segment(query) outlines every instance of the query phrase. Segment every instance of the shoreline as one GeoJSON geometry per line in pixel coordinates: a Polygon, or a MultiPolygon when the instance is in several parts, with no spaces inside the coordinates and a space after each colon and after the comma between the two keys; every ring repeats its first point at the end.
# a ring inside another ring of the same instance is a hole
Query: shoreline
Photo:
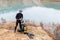
{"type": "MultiPolygon", "coordinates": [[[[27,22],[26,20],[25,24],[27,25],[29,31],[31,27],[32,28],[34,29],[35,28],[33,27],[38,28],[37,30],[40,28],[38,27],[42,28],[45,32],[47,32],[48,35],[54,39],[57,39],[55,38],[55,34],[52,32],[60,29],[53,30],[49,28],[54,28],[56,26],[56,29],[59,25],[60,24],[56,25],[55,24],[53,25],[52,23],[52,27],[51,24],[50,24],[46,26],[50,26],[50,27],[46,27],[44,26],[45,24],[44,23],[36,24],[33,22],[34,23],[30,22],[27,22]],[[48,29],[47,30],[47,28],[48,28],[48,29]],[[52,31],[51,32],[51,30],[52,30],[52,31]]],[[[5,29],[10,30],[14,30],[15,25],[15,21],[9,21],[9,22],[2,24],[0,24],[0,29],[5,29]]],[[[19,27],[18,28],[19,30],[19,27]]]]}

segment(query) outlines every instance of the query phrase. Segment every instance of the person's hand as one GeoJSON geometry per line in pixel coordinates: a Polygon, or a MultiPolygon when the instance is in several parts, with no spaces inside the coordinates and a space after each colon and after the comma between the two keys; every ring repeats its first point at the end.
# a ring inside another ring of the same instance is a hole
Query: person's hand
{"type": "Polygon", "coordinates": [[[20,18],[20,20],[23,20],[23,18],[20,18]]]}
{"type": "Polygon", "coordinates": [[[23,20],[21,18],[18,20],[23,20]]]}
{"type": "Polygon", "coordinates": [[[17,19],[15,20],[19,20],[21,19],[17,19]]]}

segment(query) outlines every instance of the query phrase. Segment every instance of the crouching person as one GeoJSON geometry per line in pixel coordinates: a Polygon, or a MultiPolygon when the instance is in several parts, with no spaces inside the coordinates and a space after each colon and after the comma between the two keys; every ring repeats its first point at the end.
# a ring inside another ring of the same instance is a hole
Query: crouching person
{"type": "Polygon", "coordinates": [[[25,21],[21,21],[21,28],[17,31],[20,32],[27,33],[27,28],[25,23],[23,22],[25,21]]]}

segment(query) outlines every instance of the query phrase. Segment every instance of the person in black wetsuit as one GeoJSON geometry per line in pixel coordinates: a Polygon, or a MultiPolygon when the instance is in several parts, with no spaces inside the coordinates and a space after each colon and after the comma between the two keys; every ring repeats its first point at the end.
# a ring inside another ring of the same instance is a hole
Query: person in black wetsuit
{"type": "Polygon", "coordinates": [[[19,13],[16,14],[16,25],[14,31],[15,33],[18,25],[19,22],[19,26],[21,30],[21,22],[23,18],[22,10],[19,10],[19,13]]]}

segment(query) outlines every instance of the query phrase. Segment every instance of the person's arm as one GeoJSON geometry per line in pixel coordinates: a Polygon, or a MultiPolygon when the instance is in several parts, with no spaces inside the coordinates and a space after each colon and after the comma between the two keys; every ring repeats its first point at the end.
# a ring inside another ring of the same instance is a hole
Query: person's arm
{"type": "Polygon", "coordinates": [[[17,19],[18,15],[17,13],[15,18],[17,19]]]}
{"type": "Polygon", "coordinates": [[[23,20],[23,14],[21,14],[21,16],[20,20],[23,20]]]}
{"type": "Polygon", "coordinates": [[[19,14],[16,15],[16,20],[19,20],[19,14]]]}
{"type": "Polygon", "coordinates": [[[23,15],[22,13],[22,17],[23,19],[23,15]]]}

